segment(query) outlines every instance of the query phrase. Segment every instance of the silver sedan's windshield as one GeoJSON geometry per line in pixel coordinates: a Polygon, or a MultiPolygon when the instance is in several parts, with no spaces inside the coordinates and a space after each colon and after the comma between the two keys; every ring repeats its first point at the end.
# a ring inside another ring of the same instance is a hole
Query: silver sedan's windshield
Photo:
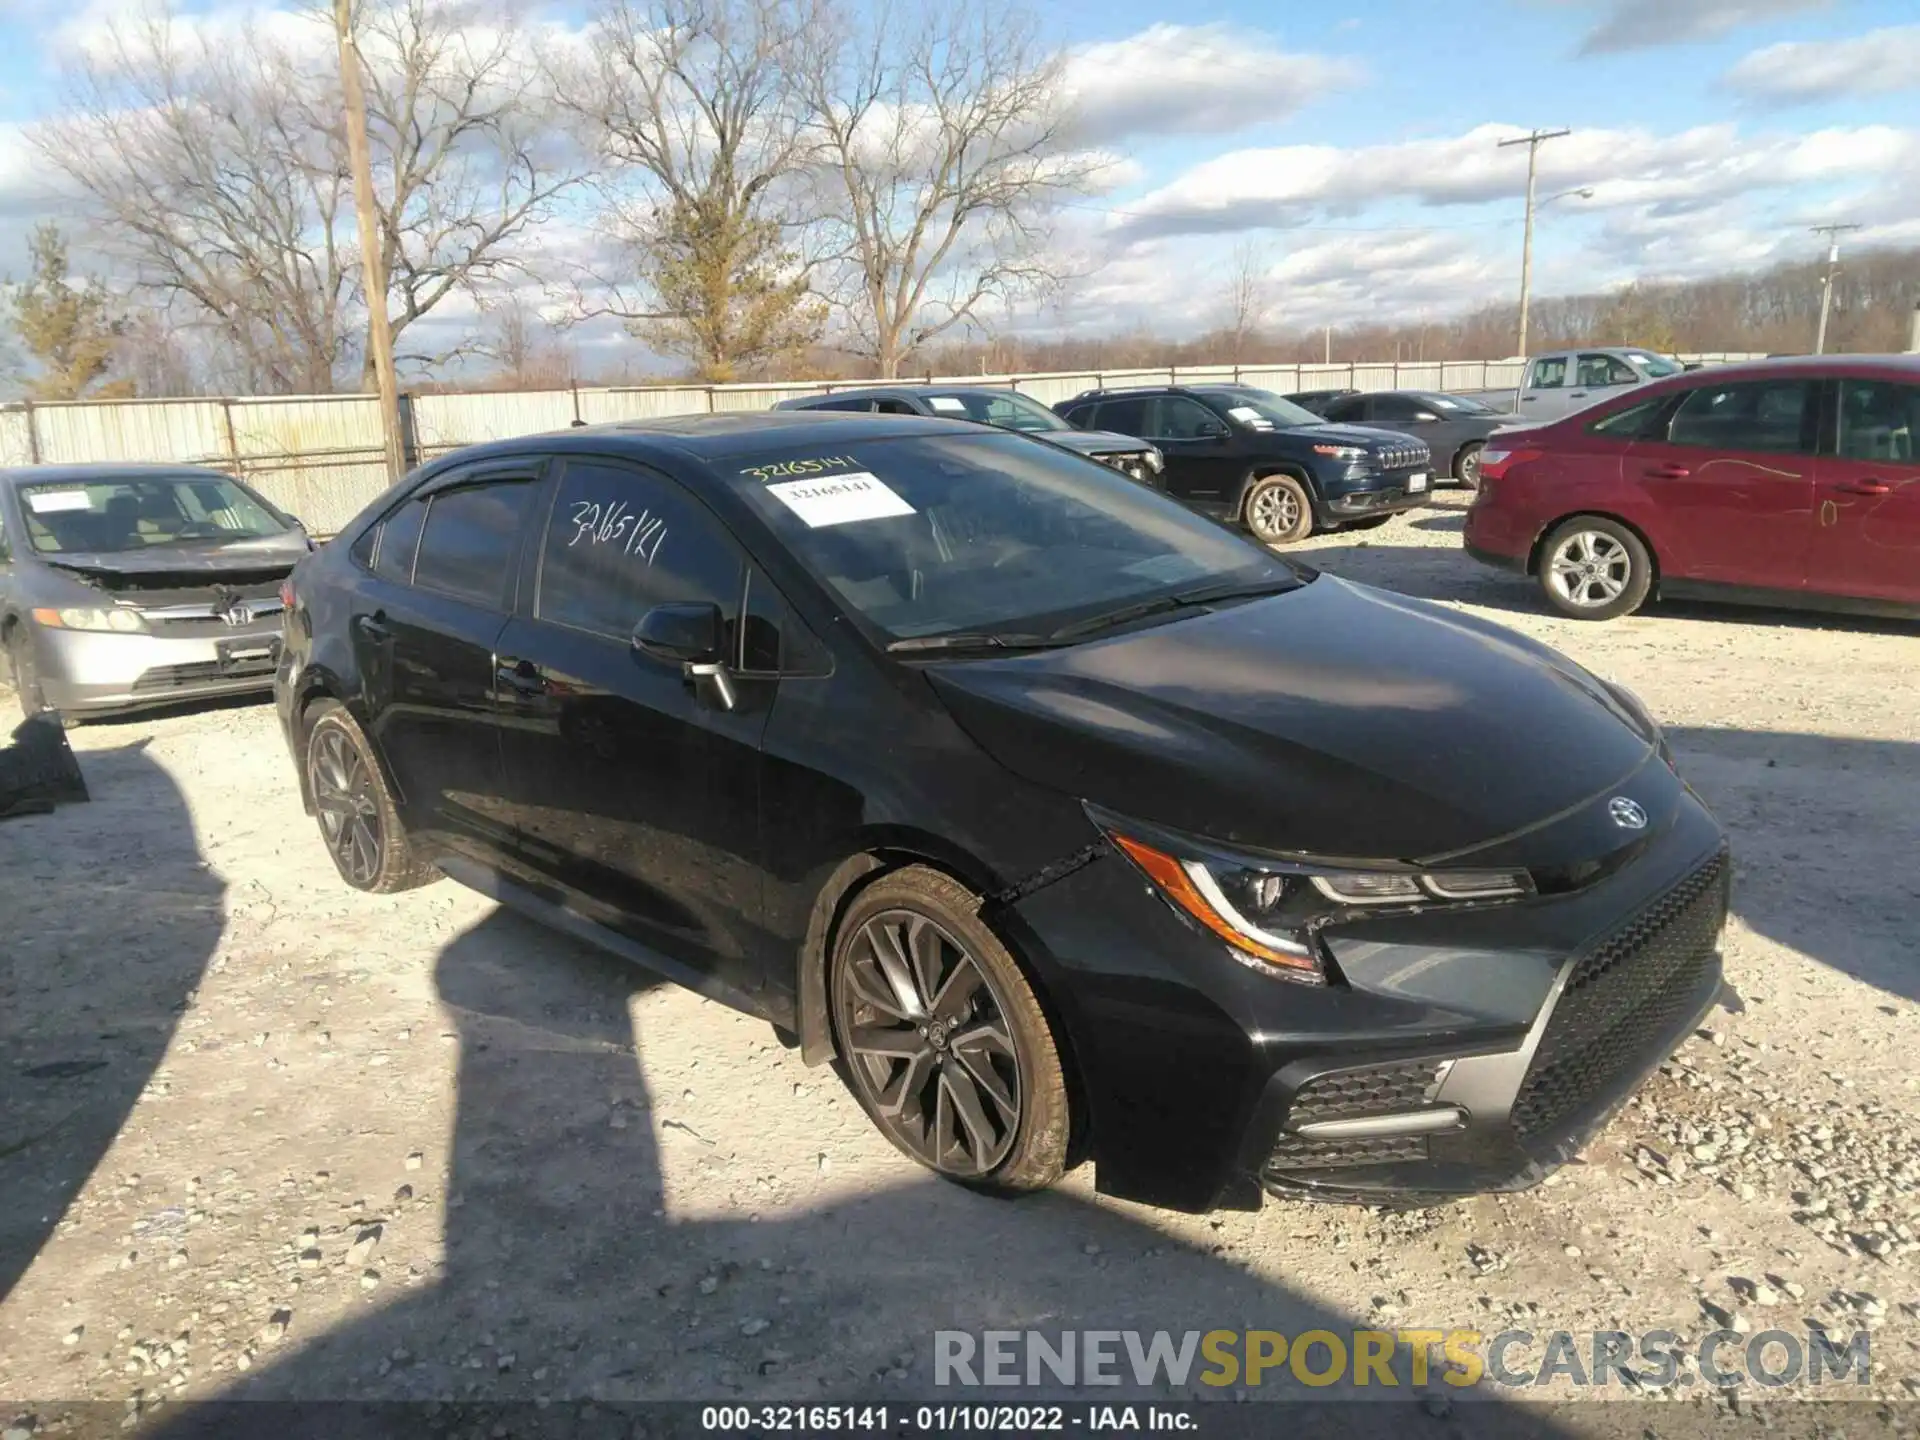
{"type": "Polygon", "coordinates": [[[186,543],[221,543],[260,539],[287,534],[288,527],[233,481],[217,475],[188,475],[35,483],[21,487],[20,502],[30,546],[38,553],[118,553],[186,543]]]}

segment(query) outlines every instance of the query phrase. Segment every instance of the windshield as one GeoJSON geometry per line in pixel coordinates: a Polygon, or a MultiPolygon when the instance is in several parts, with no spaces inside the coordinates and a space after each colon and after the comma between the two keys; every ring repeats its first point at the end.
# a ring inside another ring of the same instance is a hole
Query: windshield
{"type": "Polygon", "coordinates": [[[1273,392],[1253,389],[1237,389],[1229,391],[1200,392],[1208,402],[1225,410],[1232,419],[1244,426],[1255,429],[1285,428],[1326,423],[1325,418],[1273,392]]]}
{"type": "Polygon", "coordinates": [[[23,485],[21,501],[31,548],[40,553],[120,553],[167,545],[255,540],[288,533],[288,527],[233,481],[217,475],[193,475],[23,485]]]}
{"type": "Polygon", "coordinates": [[[1630,360],[1648,376],[1656,379],[1683,373],[1684,367],[1669,359],[1644,351],[1625,352],[1630,360]]]}
{"type": "Polygon", "coordinates": [[[961,416],[999,428],[1025,432],[1050,432],[1070,428],[1060,416],[1045,406],[1023,395],[1010,392],[966,392],[924,397],[928,406],[935,414],[961,416]]]}
{"type": "Polygon", "coordinates": [[[893,640],[967,632],[1043,632],[1147,599],[1225,582],[1283,589],[1302,582],[1302,574],[1277,557],[1104,466],[1043,443],[984,432],[977,436],[916,436],[844,443],[835,455],[768,453],[719,463],[793,555],[852,612],[893,640]]]}

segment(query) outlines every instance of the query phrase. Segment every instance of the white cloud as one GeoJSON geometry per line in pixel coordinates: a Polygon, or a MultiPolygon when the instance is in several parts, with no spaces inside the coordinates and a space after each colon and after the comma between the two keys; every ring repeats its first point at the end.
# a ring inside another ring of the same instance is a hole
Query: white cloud
{"type": "Polygon", "coordinates": [[[1085,45],[1068,53],[1066,81],[1078,104],[1078,133],[1085,144],[1102,144],[1144,134],[1229,133],[1284,118],[1323,94],[1361,84],[1366,71],[1356,62],[1335,56],[1283,50],[1271,36],[1227,23],[1192,26],[1161,22],[1122,40],[1085,45]]]}
{"type": "MultiPolygon", "coordinates": [[[[1128,206],[1113,222],[1115,238],[1129,240],[1172,234],[1222,234],[1257,228],[1299,226],[1321,215],[1350,216],[1383,202],[1408,199],[1429,206],[1471,205],[1519,198],[1524,189],[1525,152],[1496,144],[1519,131],[1499,126],[1483,126],[1456,137],[1365,147],[1292,146],[1231,151],[1201,164],[1128,206]]],[[[1644,130],[1584,130],[1540,147],[1540,192],[1590,186],[1596,193],[1586,205],[1600,209],[1636,206],[1695,207],[1715,199],[1813,182],[1885,175],[1912,160],[1920,134],[1882,126],[1830,129],[1803,135],[1746,136],[1730,123],[1663,135],[1644,130]]]]}
{"type": "MultiPolygon", "coordinates": [[[[1602,0],[1603,16],[1585,36],[1579,50],[1584,54],[1619,52],[1711,39],[1743,27],[1790,15],[1827,8],[1832,0],[1602,0]]],[[[1593,0],[1572,0],[1591,9],[1593,0]]]]}
{"type": "Polygon", "coordinates": [[[1775,105],[1808,103],[1920,87],[1920,24],[1885,28],[1841,40],[1779,43],[1750,53],[1729,69],[1721,84],[1748,99],[1775,105]]]}

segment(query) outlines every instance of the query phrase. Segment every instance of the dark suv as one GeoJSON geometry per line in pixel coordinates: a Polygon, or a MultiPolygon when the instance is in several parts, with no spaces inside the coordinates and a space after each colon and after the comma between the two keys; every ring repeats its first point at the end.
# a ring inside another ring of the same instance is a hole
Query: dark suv
{"type": "MultiPolygon", "coordinates": [[[[1311,572],[1097,463],[1010,433],[940,419],[785,412],[687,417],[516,439],[453,454],[404,481],[294,571],[276,694],[305,799],[347,884],[390,892],[444,875],[769,1021],[812,1064],[835,1059],[859,1103],[894,1145],[939,1173],[992,1192],[1037,1190],[1088,1158],[1101,1192],[1171,1206],[1258,1205],[1261,1189],[1336,1195],[1456,1192],[1529,1183],[1568,1157],[1716,1000],[1729,870],[1719,825],[1676,774],[1658,725],[1633,697],[1537,643],[1480,618],[1311,572]]],[[[529,973],[565,959],[527,948],[529,973]]]]}
{"type": "Polygon", "coordinates": [[[1333,424],[1274,393],[1251,387],[1224,384],[1215,386],[1138,388],[1088,391],[1057,408],[1074,426],[1136,434],[1152,442],[1165,454],[1164,485],[1167,493],[1197,509],[1244,525],[1262,543],[1301,541],[1316,530],[1369,527],[1427,500],[1432,480],[1429,447],[1403,434],[1366,427],[1333,424]]]}

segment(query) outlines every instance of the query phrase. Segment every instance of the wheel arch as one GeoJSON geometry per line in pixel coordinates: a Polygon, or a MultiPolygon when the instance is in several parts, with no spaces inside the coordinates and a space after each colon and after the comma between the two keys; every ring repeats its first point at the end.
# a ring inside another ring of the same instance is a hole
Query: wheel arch
{"type": "Polygon", "coordinates": [[[1091,1135],[1085,1085],[1076,1054],[1072,1029],[1054,996],[1043,969],[1008,934],[1005,925],[995,923],[993,893],[998,886],[984,866],[940,838],[924,831],[888,830],[863,837],[866,845],[831,867],[817,890],[797,957],[795,1024],[802,1063],[813,1066],[837,1061],[826,989],[828,964],[844,915],[859,893],[888,874],[917,864],[946,874],[983,899],[981,919],[996,933],[1025,975],[1053,1031],[1067,1087],[1072,1125],[1066,1162],[1070,1168],[1084,1158],[1091,1135]]]}
{"type": "Polygon", "coordinates": [[[1318,509],[1323,503],[1323,498],[1309,468],[1297,462],[1267,459],[1253,463],[1241,479],[1233,504],[1231,518],[1237,522],[1243,521],[1247,495],[1259,481],[1275,476],[1287,476],[1300,482],[1306,490],[1310,504],[1318,509]]]}
{"type": "Polygon", "coordinates": [[[1598,509],[1577,509],[1558,516],[1541,527],[1530,545],[1525,574],[1538,579],[1540,564],[1547,539],[1559,528],[1571,520],[1586,518],[1604,520],[1617,524],[1634,534],[1646,550],[1651,568],[1649,595],[1657,595],[1662,574],[1661,554],[1645,528],[1617,512],[1598,509]]]}

